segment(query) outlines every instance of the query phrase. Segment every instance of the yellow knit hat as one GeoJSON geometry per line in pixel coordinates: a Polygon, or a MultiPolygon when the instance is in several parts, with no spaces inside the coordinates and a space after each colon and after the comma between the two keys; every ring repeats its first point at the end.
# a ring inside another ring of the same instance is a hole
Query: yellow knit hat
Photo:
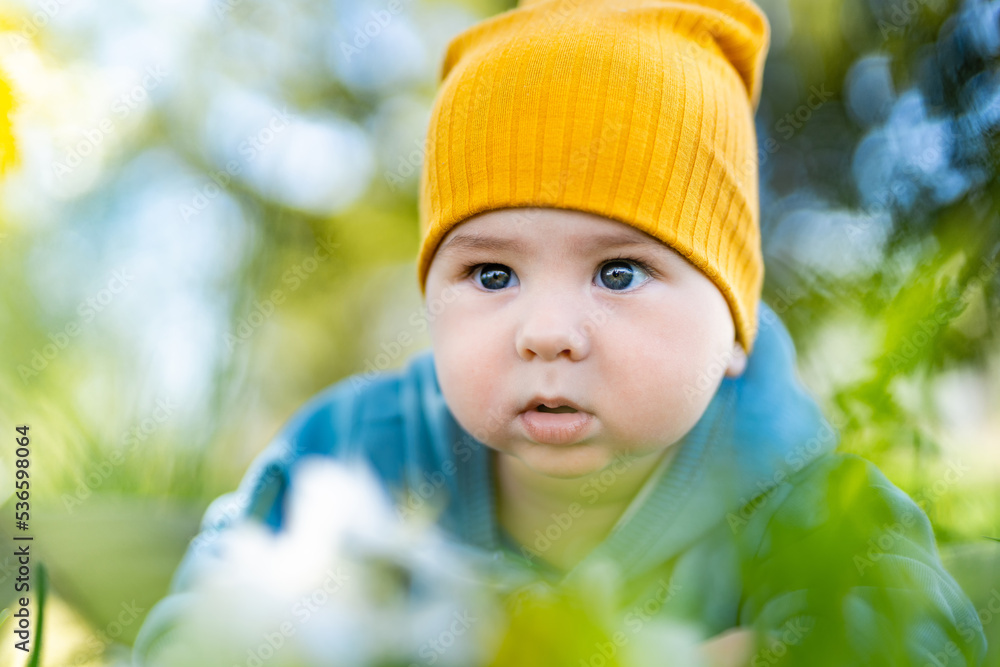
{"type": "Polygon", "coordinates": [[[482,211],[519,207],[550,207],[586,211],[623,222],[665,242],[713,280],[729,303],[740,343],[752,351],[764,269],[760,244],[757,145],[753,121],[771,31],[764,13],[749,0],[522,0],[519,6],[472,26],[449,42],[441,73],[442,82],[432,109],[420,186],[421,245],[417,261],[419,286],[425,295],[427,271],[440,242],[455,225],[482,211]]]}

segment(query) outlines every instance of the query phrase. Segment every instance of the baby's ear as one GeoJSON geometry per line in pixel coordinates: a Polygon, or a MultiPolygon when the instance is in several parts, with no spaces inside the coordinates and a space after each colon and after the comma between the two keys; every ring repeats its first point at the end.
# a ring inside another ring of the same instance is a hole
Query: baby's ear
{"type": "Polygon", "coordinates": [[[739,377],[745,370],[747,362],[747,355],[741,343],[734,340],[733,349],[725,375],[731,378],[739,377]]]}

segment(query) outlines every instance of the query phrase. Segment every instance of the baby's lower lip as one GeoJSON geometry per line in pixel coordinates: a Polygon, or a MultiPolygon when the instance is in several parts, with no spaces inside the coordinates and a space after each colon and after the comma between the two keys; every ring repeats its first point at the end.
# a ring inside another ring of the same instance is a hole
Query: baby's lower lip
{"type": "Polygon", "coordinates": [[[571,444],[585,436],[594,420],[593,415],[585,412],[559,413],[542,412],[533,409],[522,412],[519,417],[528,436],[531,440],[543,444],[562,445],[571,444]]]}

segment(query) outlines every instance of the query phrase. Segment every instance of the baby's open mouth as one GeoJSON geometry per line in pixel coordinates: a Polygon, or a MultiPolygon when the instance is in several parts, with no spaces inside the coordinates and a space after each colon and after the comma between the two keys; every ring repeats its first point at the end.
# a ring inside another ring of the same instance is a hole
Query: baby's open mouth
{"type": "Polygon", "coordinates": [[[586,437],[586,434],[595,430],[596,418],[586,410],[586,406],[577,403],[567,396],[551,395],[547,397],[537,396],[525,406],[525,410],[517,417],[526,437],[536,444],[557,445],[569,445],[586,437]]]}

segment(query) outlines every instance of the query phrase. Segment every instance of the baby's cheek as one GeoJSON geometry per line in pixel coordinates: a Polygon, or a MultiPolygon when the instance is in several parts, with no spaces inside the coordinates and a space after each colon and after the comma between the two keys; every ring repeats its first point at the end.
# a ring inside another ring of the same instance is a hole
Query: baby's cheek
{"type": "Polygon", "coordinates": [[[711,398],[711,391],[700,392],[698,387],[703,375],[699,357],[692,360],[689,351],[685,353],[665,346],[654,352],[650,350],[641,359],[631,360],[627,369],[621,369],[629,377],[620,385],[629,388],[614,401],[627,418],[623,427],[628,429],[634,439],[655,441],[670,440],[675,441],[681,437],[697,422],[711,398]]]}
{"type": "Polygon", "coordinates": [[[478,439],[489,438],[489,434],[497,430],[497,424],[489,422],[490,415],[498,413],[494,403],[500,394],[498,386],[499,377],[493,370],[490,360],[483,357],[481,348],[474,346],[462,347],[456,344],[448,348],[448,353],[442,356],[439,379],[445,399],[452,413],[463,427],[478,439]]]}

